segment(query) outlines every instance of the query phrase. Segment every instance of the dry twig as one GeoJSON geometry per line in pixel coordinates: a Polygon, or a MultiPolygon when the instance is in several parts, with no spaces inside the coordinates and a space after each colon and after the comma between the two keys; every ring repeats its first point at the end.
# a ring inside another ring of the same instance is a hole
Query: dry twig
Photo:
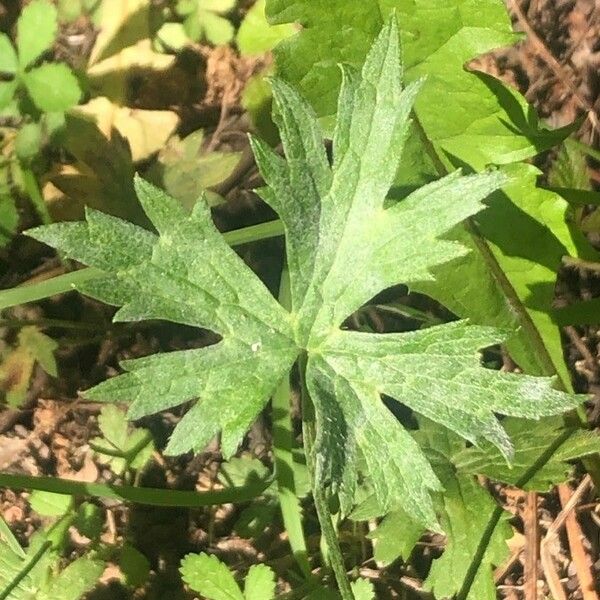
{"type": "Polygon", "coordinates": [[[557,572],[554,563],[551,550],[551,543],[558,534],[568,518],[591,485],[591,479],[590,475],[586,475],[576,490],[572,495],[550,527],[540,545],[540,551],[541,561],[545,577],[554,600],[568,600],[557,572]]]}
{"type": "Polygon", "coordinates": [[[525,600],[538,600],[538,595],[537,587],[538,577],[539,542],[538,519],[537,505],[538,497],[535,491],[527,492],[524,519],[526,543],[525,548],[524,591],[525,600]]]}
{"type": "MultiPolygon", "coordinates": [[[[579,581],[582,594],[583,600],[600,600],[596,590],[591,563],[582,542],[584,536],[577,518],[576,511],[572,510],[567,516],[565,525],[572,559],[579,581]]],[[[566,484],[558,485],[558,491],[562,507],[566,507],[573,495],[571,488],[566,484]]]]}

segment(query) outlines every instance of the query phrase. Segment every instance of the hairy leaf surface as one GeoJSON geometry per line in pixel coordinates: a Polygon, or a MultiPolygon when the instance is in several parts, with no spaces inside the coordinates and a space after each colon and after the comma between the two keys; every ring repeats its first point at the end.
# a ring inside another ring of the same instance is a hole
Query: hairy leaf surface
{"type": "Polygon", "coordinates": [[[382,511],[399,506],[424,527],[438,528],[430,492],[441,490],[440,482],[417,444],[381,399],[384,394],[454,431],[475,444],[487,439],[508,459],[512,453],[510,441],[494,413],[533,418],[559,413],[582,400],[553,390],[550,380],[498,373],[480,367],[478,351],[502,339],[498,331],[461,322],[407,334],[370,335],[343,330],[346,319],[378,293],[394,284],[433,280],[431,269],[466,252],[462,245],[439,238],[482,207],[484,198],[507,181],[499,171],[463,177],[458,172],[420,188],[396,204],[385,203],[409,128],[409,115],[422,82],[403,87],[397,27],[391,20],[374,44],[361,71],[345,68],[330,166],[317,116],[293,88],[280,80],[273,83],[276,113],[286,161],[258,139],[251,142],[267,187],[259,192],[281,217],[285,228],[292,297],[292,312],[285,311],[217,233],[205,202],[199,202],[189,217],[175,201],[143,182],[136,183],[141,203],[159,235],[90,210],[86,223],[58,224],[32,231],[34,236],[55,246],[72,257],[105,271],[107,277],[85,283],[81,291],[121,307],[115,318],[122,320],[158,318],[212,329],[223,338],[213,346],[124,362],[127,373],[89,391],[89,398],[132,402],[129,415],[135,418],[200,397],[175,430],[167,451],[174,453],[201,448],[220,430],[224,452],[229,456],[299,354],[306,364],[306,383],[316,410],[315,460],[319,485],[329,485],[338,494],[345,512],[352,506],[355,483],[365,464],[382,511]]]}
{"type": "MultiPolygon", "coordinates": [[[[489,163],[504,164],[525,159],[558,143],[570,129],[550,131],[542,126],[534,110],[520,94],[487,75],[470,71],[464,65],[481,54],[517,41],[502,0],[416,2],[412,0],[376,0],[350,4],[342,0],[324,3],[305,0],[268,0],[267,12],[273,23],[300,22],[304,29],[275,48],[278,75],[301,88],[318,114],[329,125],[336,111],[335,96],[340,83],[337,62],[360,63],[389,11],[397,11],[408,82],[428,77],[415,104],[419,132],[428,142],[414,142],[408,163],[422,168],[434,153],[437,173],[457,163],[479,172],[489,163]]],[[[436,270],[436,280],[414,286],[475,323],[500,327],[520,325],[520,329],[508,340],[510,351],[521,367],[532,374],[559,374],[566,389],[571,383],[563,357],[559,329],[548,316],[552,304],[556,275],[562,256],[590,253],[589,245],[565,224],[566,202],[555,193],[534,189],[539,172],[530,165],[510,166],[511,183],[484,217],[477,232],[483,239],[472,241],[457,229],[450,238],[465,243],[475,251],[436,270]]],[[[413,184],[400,172],[397,184],[413,184]]]]}

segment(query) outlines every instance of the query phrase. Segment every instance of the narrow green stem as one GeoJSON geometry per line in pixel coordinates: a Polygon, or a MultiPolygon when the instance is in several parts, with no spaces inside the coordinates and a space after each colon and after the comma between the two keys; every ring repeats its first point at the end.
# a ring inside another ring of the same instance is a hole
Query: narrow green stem
{"type": "MultiPolygon", "coordinates": [[[[456,600],[466,600],[470,592],[476,576],[482,562],[495,530],[502,516],[504,509],[501,505],[497,505],[492,513],[475,552],[463,581],[462,585],[456,597],[456,600]]],[[[536,461],[515,484],[516,487],[521,489],[544,467],[554,454],[568,439],[572,434],[574,430],[570,430],[565,432],[555,439],[551,445],[540,455],[536,461]]]]}
{"type": "Polygon", "coordinates": [[[23,163],[20,163],[22,179],[25,189],[40,218],[44,224],[49,224],[52,220],[45,202],[41,193],[37,179],[31,168],[23,163]]]}
{"type": "MultiPolygon", "coordinates": [[[[293,456],[293,428],[290,407],[291,389],[289,375],[281,381],[272,398],[272,420],[273,448],[279,503],[284,525],[293,554],[305,578],[310,577],[310,566],[308,560],[308,551],[304,534],[302,518],[302,510],[296,488],[296,468],[293,456]]],[[[279,295],[279,301],[284,308],[291,311],[291,297],[289,273],[285,264],[281,276],[279,295]]]]}
{"type": "Polygon", "coordinates": [[[76,496],[88,496],[100,498],[107,498],[153,506],[194,508],[221,504],[246,502],[260,496],[272,482],[270,479],[261,483],[215,491],[201,492],[139,487],[111,484],[88,483],[53,477],[43,477],[4,473],[0,473],[0,487],[16,489],[31,489],[76,496]]]}
{"type": "Polygon", "coordinates": [[[95,268],[87,268],[63,274],[43,281],[25,284],[20,286],[4,290],[0,290],[0,311],[14,306],[36,301],[59,294],[75,290],[77,285],[89,280],[102,276],[103,272],[95,268]]]}
{"type": "Polygon", "coordinates": [[[149,443],[153,441],[153,437],[150,431],[146,431],[144,435],[134,447],[125,452],[115,447],[111,448],[105,447],[89,442],[88,445],[94,452],[117,458],[121,458],[125,460],[128,465],[134,460],[138,453],[146,447],[149,443]]]}
{"type": "MultiPolygon", "coordinates": [[[[37,283],[32,283],[13,288],[0,291],[0,311],[10,307],[43,299],[55,295],[75,290],[77,285],[89,280],[101,277],[104,272],[95,268],[86,268],[65,274],[37,283]]],[[[227,243],[233,247],[244,244],[277,237],[283,234],[283,226],[280,220],[276,220],[224,233],[223,236],[227,243]]]]}
{"type": "Polygon", "coordinates": [[[314,407],[306,386],[306,355],[304,351],[299,360],[299,364],[302,400],[303,443],[310,474],[313,498],[319,522],[323,536],[327,545],[329,562],[335,577],[342,600],[356,600],[348,578],[341,549],[339,543],[337,532],[333,522],[325,489],[316,477],[316,465],[314,449],[315,429],[314,407]]]}
{"type": "Polygon", "coordinates": [[[282,222],[277,220],[266,222],[223,233],[224,240],[233,247],[248,243],[264,240],[283,235],[284,231],[282,222]]]}

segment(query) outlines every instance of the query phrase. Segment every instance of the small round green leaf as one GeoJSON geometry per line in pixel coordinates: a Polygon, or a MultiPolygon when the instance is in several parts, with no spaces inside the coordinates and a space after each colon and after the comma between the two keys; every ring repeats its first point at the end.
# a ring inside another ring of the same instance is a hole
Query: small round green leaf
{"type": "Polygon", "coordinates": [[[37,155],[41,147],[43,136],[42,129],[39,123],[29,123],[22,126],[16,137],[15,146],[15,151],[18,158],[22,161],[29,161],[36,155],[37,155]]]}
{"type": "Polygon", "coordinates": [[[138,550],[129,544],[125,544],[122,550],[119,562],[119,565],[124,577],[125,583],[134,588],[141,586],[147,581],[149,575],[150,565],[148,559],[138,550]]]}
{"type": "Polygon", "coordinates": [[[20,65],[24,69],[52,47],[57,33],[57,11],[53,4],[46,0],[34,0],[23,9],[17,24],[17,45],[20,65]]]}
{"type": "Polygon", "coordinates": [[[230,42],[234,36],[234,30],[233,26],[228,19],[222,17],[215,13],[207,11],[199,11],[198,16],[204,31],[204,36],[206,40],[215,45],[224,45],[230,42]]]}
{"type": "Polygon", "coordinates": [[[178,51],[185,47],[190,41],[184,27],[181,23],[168,22],[163,24],[157,33],[156,38],[161,48],[168,51],[178,51]]]}
{"type": "Polygon", "coordinates": [[[85,502],[79,506],[74,523],[74,525],[80,533],[89,538],[95,541],[101,535],[103,527],[103,517],[102,512],[99,507],[89,502],[85,502]]]}
{"type": "Polygon", "coordinates": [[[81,96],[78,80],[66,64],[54,64],[43,65],[26,73],[23,78],[27,90],[33,101],[39,109],[45,112],[58,112],[65,111],[78,103],[81,96]]]}

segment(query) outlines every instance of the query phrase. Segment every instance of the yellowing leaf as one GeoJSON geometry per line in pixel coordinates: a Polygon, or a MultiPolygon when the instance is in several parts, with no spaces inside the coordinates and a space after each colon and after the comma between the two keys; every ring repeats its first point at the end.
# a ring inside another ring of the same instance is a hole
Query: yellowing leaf
{"type": "Polygon", "coordinates": [[[107,137],[98,127],[94,119],[81,112],[71,112],[66,118],[62,141],[63,146],[74,160],[73,164],[56,166],[52,172],[44,188],[44,198],[55,221],[74,220],[82,220],[85,206],[92,207],[140,224],[147,223],[133,189],[132,179],[135,171],[128,142],[115,128],[111,129],[107,137]]]}
{"type": "Polygon", "coordinates": [[[51,376],[57,377],[57,368],[53,353],[58,346],[56,342],[39,331],[36,327],[31,326],[23,328],[19,334],[16,347],[3,351],[0,355],[2,361],[0,365],[0,391],[6,404],[11,407],[20,407],[25,399],[29,384],[36,361],[51,376]]]}
{"type": "Polygon", "coordinates": [[[103,0],[100,15],[100,20],[98,24],[100,31],[90,55],[89,65],[93,65],[104,59],[117,53],[125,48],[150,37],[149,16],[149,10],[150,4],[149,0],[103,0]]]}
{"type": "Polygon", "coordinates": [[[175,62],[175,57],[155,52],[152,47],[152,40],[146,39],[124,49],[118,53],[90,67],[87,73],[92,93],[97,96],[106,96],[118,104],[126,105],[128,97],[128,87],[131,79],[132,73],[150,70],[159,72],[168,69],[175,62]]]}
{"type": "Polygon", "coordinates": [[[144,160],[162,148],[179,124],[179,116],[171,111],[145,110],[118,106],[112,103],[108,98],[100,97],[92,100],[85,105],[78,107],[77,111],[94,117],[100,129],[108,139],[113,127],[128,141],[131,149],[132,160],[136,162],[144,160]]]}

